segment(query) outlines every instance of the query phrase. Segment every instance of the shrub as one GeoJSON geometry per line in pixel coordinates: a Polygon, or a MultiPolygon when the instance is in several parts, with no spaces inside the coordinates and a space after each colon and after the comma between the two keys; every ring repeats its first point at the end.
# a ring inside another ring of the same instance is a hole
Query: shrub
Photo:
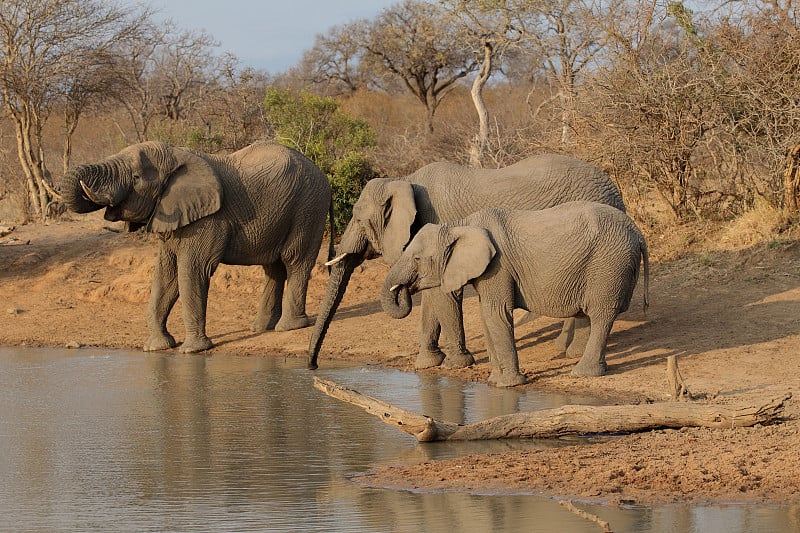
{"type": "Polygon", "coordinates": [[[270,88],[265,98],[265,106],[270,124],[274,132],[276,141],[297,150],[313,161],[328,177],[332,190],[335,215],[335,231],[340,235],[352,215],[352,207],[366,182],[376,175],[367,151],[376,145],[376,135],[366,121],[351,117],[342,110],[339,103],[333,97],[323,97],[304,92],[297,94],[287,89],[270,88]]]}

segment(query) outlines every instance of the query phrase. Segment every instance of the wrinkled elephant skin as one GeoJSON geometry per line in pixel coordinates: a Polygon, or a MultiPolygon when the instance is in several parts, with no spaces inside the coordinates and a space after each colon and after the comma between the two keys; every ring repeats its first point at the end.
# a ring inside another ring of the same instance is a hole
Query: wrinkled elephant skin
{"type": "Polygon", "coordinates": [[[647,247],[641,232],[626,214],[607,205],[591,202],[572,202],[539,211],[520,211],[497,209],[482,210],[460,221],[444,225],[428,224],[420,230],[387,274],[381,293],[381,305],[391,317],[401,318],[410,312],[397,296],[408,292],[439,293],[459,290],[467,283],[472,284],[479,296],[481,316],[491,367],[490,383],[500,386],[514,386],[525,382],[525,377],[520,373],[514,335],[513,310],[519,308],[541,315],[559,318],[586,317],[590,324],[585,350],[572,372],[575,376],[601,376],[608,370],[605,359],[606,341],[617,315],[627,310],[638,278],[640,263],[644,264],[644,306],[648,303],[649,268],[647,247]]]}
{"type": "MultiPolygon", "coordinates": [[[[587,200],[607,204],[624,211],[625,207],[618,189],[607,175],[591,164],[566,156],[548,154],[534,156],[502,169],[476,169],[448,163],[432,163],[401,179],[374,179],[367,183],[353,209],[353,216],[341,240],[326,291],[309,344],[308,367],[315,368],[324,337],[341,300],[353,271],[363,260],[380,256],[391,266],[417,231],[427,223],[453,222],[486,207],[537,210],[575,200],[587,200]]],[[[460,294],[441,293],[423,296],[417,368],[439,365],[454,367],[468,366],[475,361],[466,346],[460,294]]],[[[559,339],[568,350],[573,350],[571,329],[567,326],[559,339]]]]}
{"type": "Polygon", "coordinates": [[[67,208],[75,212],[84,213],[105,208],[105,219],[112,221],[123,220],[162,236],[154,274],[147,316],[149,335],[142,348],[147,351],[169,349],[177,344],[166,328],[167,319],[177,299],[181,297],[185,336],[180,348],[184,353],[209,349],[213,344],[206,334],[206,311],[210,278],[220,263],[236,265],[261,265],[267,278],[253,327],[253,331],[290,330],[308,326],[310,321],[305,312],[307,283],[319,251],[331,200],[331,193],[327,178],[312,162],[299,153],[276,143],[258,142],[226,156],[214,156],[153,141],[130,146],[99,163],[80,166],[67,173],[62,180],[62,195],[67,208]]]}

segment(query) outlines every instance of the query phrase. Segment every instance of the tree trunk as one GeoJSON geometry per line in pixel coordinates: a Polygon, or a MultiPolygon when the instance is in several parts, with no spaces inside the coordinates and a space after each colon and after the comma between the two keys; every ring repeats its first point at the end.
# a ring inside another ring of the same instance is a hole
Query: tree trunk
{"type": "Polygon", "coordinates": [[[799,207],[798,196],[800,192],[800,142],[790,151],[786,164],[786,168],[784,173],[783,186],[784,190],[783,194],[784,206],[791,214],[797,212],[799,207]]]}
{"type": "Polygon", "coordinates": [[[629,433],[664,428],[699,427],[722,428],[748,427],[773,422],[782,416],[785,402],[791,397],[791,392],[760,406],[734,407],[719,405],[668,402],[648,404],[601,406],[570,405],[558,408],[501,416],[465,425],[443,422],[399,408],[328,381],[314,378],[314,386],[329,396],[359,406],[388,424],[416,437],[419,442],[454,440],[479,440],[521,438],[556,438],[571,435],[629,433]]]}
{"type": "Polygon", "coordinates": [[[493,48],[491,43],[487,41],[484,44],[484,57],[479,71],[472,85],[471,94],[479,119],[479,131],[470,148],[470,165],[476,167],[482,168],[488,143],[489,129],[489,116],[483,96],[483,90],[491,74],[493,55],[493,48]]]}

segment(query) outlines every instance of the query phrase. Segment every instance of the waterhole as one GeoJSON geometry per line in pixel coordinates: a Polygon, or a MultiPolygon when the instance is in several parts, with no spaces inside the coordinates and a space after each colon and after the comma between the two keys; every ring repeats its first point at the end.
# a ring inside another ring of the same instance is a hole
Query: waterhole
{"type": "MultiPolygon", "coordinates": [[[[542,441],[422,444],[354,407],[331,399],[312,387],[312,376],[318,375],[407,409],[452,422],[469,422],[512,412],[555,407],[568,403],[597,403],[586,397],[499,389],[449,378],[430,377],[369,366],[323,368],[313,373],[305,369],[302,361],[271,357],[209,356],[85,349],[77,350],[0,348],[0,529],[4,531],[231,531],[384,532],[456,531],[597,532],[598,526],[573,514],[549,499],[530,495],[474,495],[451,493],[421,493],[369,488],[350,481],[351,476],[378,466],[527,447],[565,445],[542,441]]],[[[620,507],[581,505],[620,532],[717,532],[794,531],[800,515],[797,507],[713,506],[620,507]]]]}

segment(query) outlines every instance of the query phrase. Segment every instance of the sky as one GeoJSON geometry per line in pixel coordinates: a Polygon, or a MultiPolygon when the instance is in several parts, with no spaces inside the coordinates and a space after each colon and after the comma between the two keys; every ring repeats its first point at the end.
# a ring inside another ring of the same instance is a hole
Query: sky
{"type": "Polygon", "coordinates": [[[396,4],[399,0],[149,0],[149,5],[157,11],[160,18],[174,20],[181,30],[204,30],[220,43],[219,52],[227,51],[237,56],[242,67],[250,66],[276,74],[284,71],[298,63],[304,51],[313,46],[316,34],[326,34],[331,27],[360,19],[372,19],[388,6],[396,4]]]}

